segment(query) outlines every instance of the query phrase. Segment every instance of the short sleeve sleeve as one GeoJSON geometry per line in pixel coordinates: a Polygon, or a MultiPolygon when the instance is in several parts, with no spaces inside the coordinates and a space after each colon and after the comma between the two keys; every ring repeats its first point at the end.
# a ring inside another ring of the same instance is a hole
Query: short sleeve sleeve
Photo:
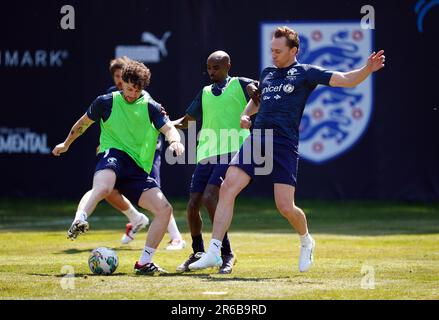
{"type": "Polygon", "coordinates": [[[200,120],[202,116],[202,101],[201,99],[202,91],[200,91],[193,101],[191,103],[189,107],[187,108],[186,113],[187,114],[197,120],[200,120]]]}
{"type": "Polygon", "coordinates": [[[329,85],[330,80],[333,73],[333,72],[322,68],[317,66],[309,65],[308,64],[306,74],[308,82],[312,85],[320,85],[318,84],[325,85],[329,85]]]}
{"type": "Polygon", "coordinates": [[[104,111],[106,103],[106,96],[98,96],[92,103],[89,107],[87,111],[87,116],[92,120],[96,122],[96,121],[100,120],[103,116],[104,111]]]}
{"type": "Polygon", "coordinates": [[[151,98],[150,97],[148,104],[148,108],[149,116],[151,121],[154,125],[157,130],[163,127],[169,120],[169,118],[165,110],[161,105],[151,98]]]}

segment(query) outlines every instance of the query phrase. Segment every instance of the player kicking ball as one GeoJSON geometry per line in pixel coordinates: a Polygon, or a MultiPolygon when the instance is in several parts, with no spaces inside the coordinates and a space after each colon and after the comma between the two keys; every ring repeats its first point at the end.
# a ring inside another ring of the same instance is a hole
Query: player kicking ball
{"type": "Polygon", "coordinates": [[[279,27],[274,31],[271,45],[271,49],[274,66],[264,69],[261,74],[259,90],[261,94],[260,104],[250,100],[241,117],[241,128],[250,128],[252,123],[249,117],[257,113],[252,129],[261,129],[260,134],[251,134],[244,143],[237,155],[231,161],[225,180],[220,189],[219,200],[215,214],[212,237],[208,251],[197,261],[189,265],[189,269],[196,270],[220,266],[222,263],[220,255],[221,242],[232,221],[234,204],[237,196],[250,182],[255,176],[255,168],[259,165],[254,162],[253,155],[254,150],[247,145],[253,145],[260,143],[262,151],[266,143],[272,143],[273,149],[272,155],[273,169],[269,174],[274,185],[274,196],[277,209],[287,220],[300,236],[301,247],[298,267],[300,272],[307,272],[312,265],[315,246],[315,241],[309,233],[306,217],[303,211],[295,205],[295,194],[298,159],[299,126],[306,102],[312,91],[320,84],[335,87],[353,87],[364,81],[368,76],[384,67],[385,56],[383,50],[370,55],[366,65],[359,69],[348,72],[338,72],[325,70],[316,66],[300,64],[296,59],[299,49],[299,36],[295,31],[287,27],[279,27]],[[249,149],[251,154],[246,154],[249,149]]]}
{"type": "Polygon", "coordinates": [[[134,268],[137,274],[153,275],[167,272],[151,261],[154,254],[163,238],[173,211],[172,207],[156,183],[149,175],[152,165],[159,131],[164,134],[169,143],[169,148],[178,156],[184,152],[184,147],[180,142],[180,135],[167,116],[162,107],[149,96],[145,94],[143,90],[149,83],[151,75],[150,70],[143,64],[132,60],[124,66],[122,71],[123,89],[97,98],[91,105],[83,116],[75,123],[65,141],[57,145],[52,152],[57,157],[68,150],[72,142],[85,132],[89,126],[99,120],[101,129],[99,153],[93,181],[93,186],[89,195],[79,206],[73,222],[67,234],[71,238],[75,238],[80,234],[86,232],[89,227],[87,220],[99,202],[107,197],[115,188],[130,201],[153,213],[155,217],[149,228],[145,245],[139,260],[135,264],[134,268]]]}

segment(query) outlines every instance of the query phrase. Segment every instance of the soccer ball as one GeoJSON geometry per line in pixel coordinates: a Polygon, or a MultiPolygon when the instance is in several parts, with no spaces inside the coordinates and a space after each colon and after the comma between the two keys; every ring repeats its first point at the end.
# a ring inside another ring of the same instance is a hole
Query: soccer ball
{"type": "Polygon", "coordinates": [[[113,273],[117,269],[119,261],[116,253],[114,250],[104,247],[100,247],[93,250],[90,255],[88,260],[88,264],[91,271],[95,274],[104,275],[108,275],[113,273]]]}

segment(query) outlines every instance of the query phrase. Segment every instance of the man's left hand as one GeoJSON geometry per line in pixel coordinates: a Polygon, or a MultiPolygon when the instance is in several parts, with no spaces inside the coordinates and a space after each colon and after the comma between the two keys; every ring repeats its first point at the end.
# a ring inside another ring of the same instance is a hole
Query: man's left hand
{"type": "Polygon", "coordinates": [[[371,72],[375,72],[379,70],[384,67],[385,58],[384,54],[384,50],[381,50],[377,53],[373,52],[369,57],[367,62],[367,66],[370,71],[371,72]]]}

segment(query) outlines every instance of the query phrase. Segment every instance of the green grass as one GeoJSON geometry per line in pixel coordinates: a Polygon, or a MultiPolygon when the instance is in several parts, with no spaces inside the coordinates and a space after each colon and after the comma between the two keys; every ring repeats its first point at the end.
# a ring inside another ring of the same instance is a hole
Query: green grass
{"type": "MultiPolygon", "coordinates": [[[[297,237],[284,219],[276,211],[272,200],[254,199],[239,199],[229,237],[239,260],[232,275],[219,275],[213,270],[157,277],[135,276],[132,265],[138,258],[145,241],[145,231],[128,246],[120,247],[119,242],[126,218],[105,204],[101,204],[90,219],[91,231],[72,242],[65,238],[77,203],[71,202],[23,201],[0,199],[0,299],[176,299],[180,300],[203,299],[283,299],[439,299],[439,205],[363,202],[304,202],[299,204],[307,213],[310,229],[317,243],[314,266],[308,273],[300,274],[297,269],[299,242],[297,237]],[[90,250],[100,246],[115,248],[119,256],[120,264],[114,275],[108,276],[93,276],[86,265],[90,250]],[[74,269],[74,289],[63,289],[61,284],[73,278],[65,278],[64,265],[74,269]],[[373,280],[374,288],[365,289],[366,279],[373,280]]],[[[156,263],[171,272],[192,252],[189,247],[181,251],[171,252],[164,250],[169,236],[167,234],[155,257],[156,263]]],[[[171,200],[174,206],[176,219],[185,239],[190,244],[185,215],[185,200],[171,200]]],[[[205,244],[209,244],[211,227],[207,214],[203,214],[205,225],[205,244]]]]}

